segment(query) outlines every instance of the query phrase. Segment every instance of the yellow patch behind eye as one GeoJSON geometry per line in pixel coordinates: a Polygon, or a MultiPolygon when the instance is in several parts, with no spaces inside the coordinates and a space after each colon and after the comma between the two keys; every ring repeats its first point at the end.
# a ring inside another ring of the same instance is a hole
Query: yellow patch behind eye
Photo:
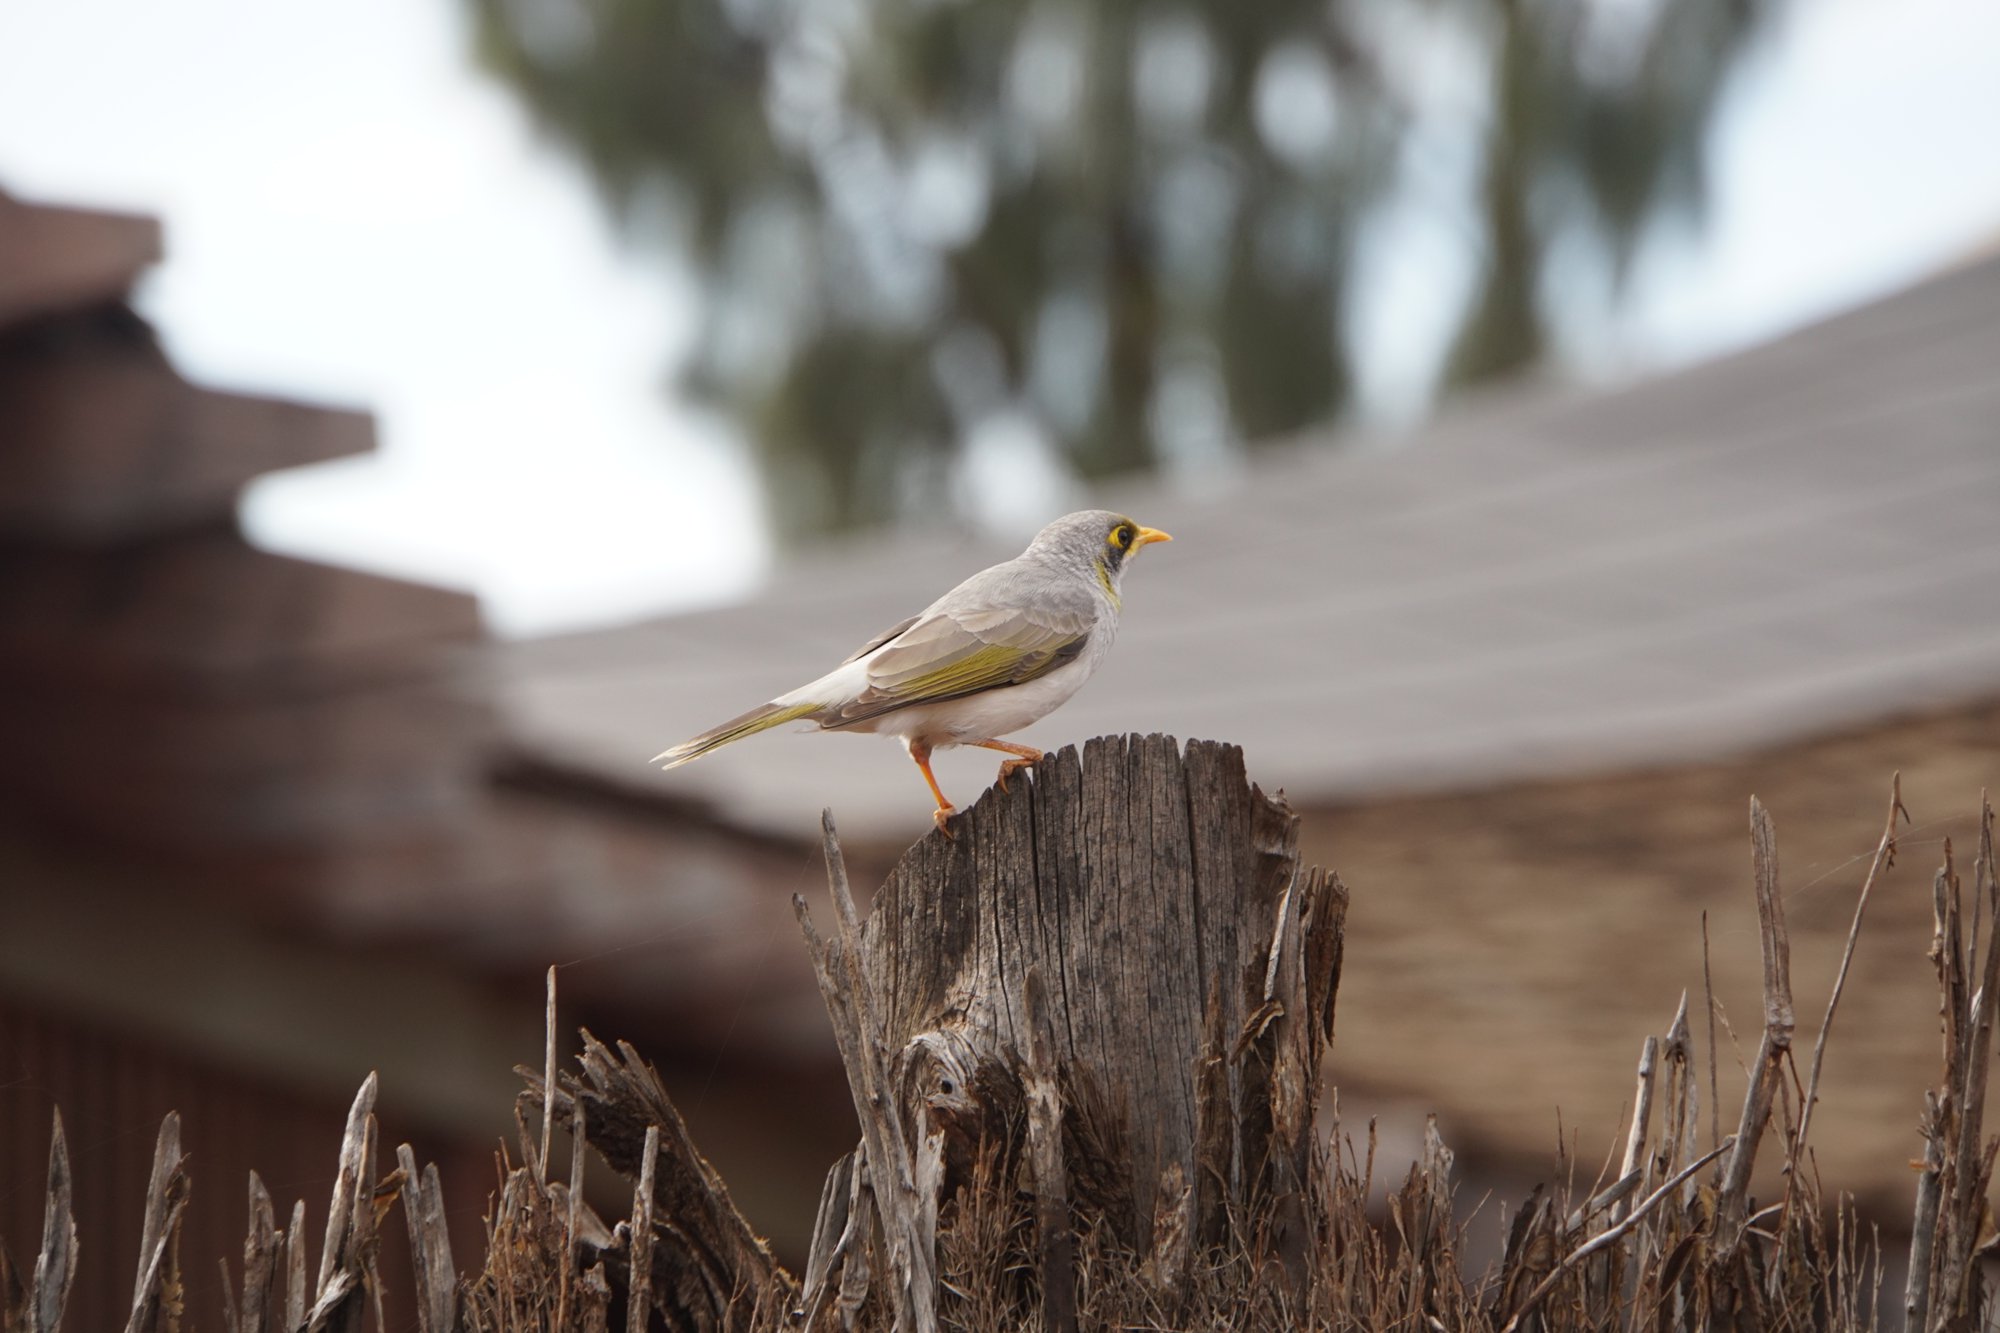
{"type": "Polygon", "coordinates": [[[1107,544],[1123,550],[1128,548],[1136,535],[1132,526],[1121,524],[1113,528],[1107,538],[1107,544]]]}

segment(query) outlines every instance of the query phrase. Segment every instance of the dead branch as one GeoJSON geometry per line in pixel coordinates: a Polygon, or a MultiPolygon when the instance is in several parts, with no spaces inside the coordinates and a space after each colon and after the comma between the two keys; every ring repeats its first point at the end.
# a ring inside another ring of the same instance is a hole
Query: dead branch
{"type": "Polygon", "coordinates": [[[411,1248],[419,1333],[452,1333],[456,1326],[458,1279],[453,1263],[440,1180],[435,1163],[427,1164],[419,1176],[411,1145],[401,1144],[396,1153],[404,1179],[402,1195],[411,1248]]]}
{"type": "Polygon", "coordinates": [[[794,908],[810,951],[835,1031],[867,1147],[875,1201],[896,1282],[893,1294],[898,1328],[933,1333],[936,1327],[936,1297],[932,1271],[934,1231],[922,1225],[926,1207],[920,1198],[910,1142],[900,1109],[892,1095],[891,1064],[880,1043],[880,1028],[872,1012],[861,954],[860,932],[831,810],[822,813],[823,842],[840,935],[838,943],[821,941],[802,897],[794,896],[794,908]]]}
{"type": "Polygon", "coordinates": [[[138,1271],[127,1333],[163,1333],[178,1326],[183,1298],[178,1265],[178,1236],[189,1188],[186,1159],[180,1147],[180,1120],[177,1112],[169,1112],[163,1121],[157,1141],[143,1217],[138,1271]]]}
{"type": "Polygon", "coordinates": [[[1791,1145],[1790,1155],[1793,1160],[1802,1160],[1812,1119],[1818,1100],[1818,1090],[1826,1045],[1836,1011],[1845,987],[1871,891],[1881,870],[1894,866],[1897,820],[1899,813],[1907,823],[1909,816],[1900,797],[1900,775],[1899,771],[1892,778],[1888,809],[1883,830],[1861,888],[1837,973],[1814,1045],[1798,1128],[1791,1145]]]}
{"type": "Polygon", "coordinates": [[[1794,1025],[1789,970],[1789,942],[1784,922],[1774,830],[1765,808],[1753,796],[1750,815],[1756,899],[1763,967],[1764,1031],[1730,1155],[1716,1197],[1716,1229],[1721,1259],[1733,1254],[1743,1226],[1746,1198],[1758,1144],[1768,1121],[1793,1034],[1794,1025]]]}
{"type": "Polygon", "coordinates": [[[28,1333],[56,1333],[75,1276],[77,1260],[77,1232],[73,1214],[73,1178],[60,1110],[53,1112],[42,1244],[26,1303],[28,1333]]]}

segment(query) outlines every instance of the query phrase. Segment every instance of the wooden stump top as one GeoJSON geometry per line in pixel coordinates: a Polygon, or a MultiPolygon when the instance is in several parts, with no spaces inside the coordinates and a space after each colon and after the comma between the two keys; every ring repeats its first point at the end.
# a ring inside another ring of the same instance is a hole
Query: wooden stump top
{"type": "Polygon", "coordinates": [[[1176,1186],[1192,1186],[1196,1233],[1216,1226],[1224,1203],[1268,1174],[1272,1131],[1285,1140],[1286,1175],[1302,1169],[1303,1123],[1317,1085],[1319,1048],[1330,1029],[1339,927],[1324,876],[1299,872],[1295,816],[1249,781],[1239,747],[1158,735],[1101,738],[1053,753],[1007,792],[993,788],[943,834],[928,835],[905,855],[877,896],[865,932],[867,969],[888,1050],[904,1052],[904,1105],[919,1102],[949,1122],[991,1120],[1031,1043],[1026,978],[1038,970],[1049,992],[1054,1062],[1064,1087],[1066,1156],[1080,1196],[1143,1253],[1176,1186]],[[1292,1102],[1277,1109],[1255,1092],[1281,1066],[1292,1102]],[[1090,1181],[1091,1164],[1113,1164],[1113,1179],[1090,1181]],[[1261,1037],[1274,1049],[1245,1061],[1261,1037]]]}

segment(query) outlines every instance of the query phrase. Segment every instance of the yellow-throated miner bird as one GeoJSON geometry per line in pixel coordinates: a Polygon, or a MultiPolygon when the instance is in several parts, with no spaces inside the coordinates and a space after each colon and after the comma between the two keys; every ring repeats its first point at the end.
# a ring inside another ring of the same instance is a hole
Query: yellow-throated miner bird
{"type": "Polygon", "coordinates": [[[1113,642],[1119,621],[1122,577],[1134,554],[1149,544],[1172,540],[1167,534],[1108,511],[1083,511],[1053,521],[1040,532],[1021,555],[969,577],[920,613],[877,636],[828,674],[665,751],[653,761],[670,769],[742,738],[794,721],[815,722],[819,729],[878,733],[901,738],[938,802],[934,817],[941,829],[955,809],[939,788],[929,761],[934,750],[955,745],[981,746],[1015,755],[1001,765],[998,782],[1043,758],[1042,751],[998,739],[1040,720],[1069,699],[1096,670],[1113,642]]]}

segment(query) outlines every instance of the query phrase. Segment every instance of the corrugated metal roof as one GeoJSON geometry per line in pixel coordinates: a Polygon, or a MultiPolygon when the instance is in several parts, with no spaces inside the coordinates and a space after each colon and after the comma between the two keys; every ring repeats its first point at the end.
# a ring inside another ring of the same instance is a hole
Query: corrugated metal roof
{"type": "MultiPolygon", "coordinates": [[[[2000,690],[2000,261],[1989,260],[1744,354],[1614,392],[1532,390],[1480,398],[1393,449],[1337,449],[1316,438],[1262,452],[1238,475],[1113,489],[1103,501],[1176,534],[1128,575],[1121,643],[1079,698],[1018,738],[1051,747],[1108,732],[1157,730],[1243,743],[1254,776],[1309,802],[1704,757],[2000,690]]],[[[793,564],[747,604],[515,648],[502,655],[499,692],[520,743],[555,762],[711,802],[722,819],[805,835],[824,804],[858,837],[914,837],[929,821],[923,783],[893,745],[841,736],[764,736],[667,775],[643,767],[654,751],[823,671],[862,641],[1017,544],[919,535],[850,544],[793,564]]],[[[939,768],[948,793],[965,805],[992,779],[992,759],[980,751],[949,756],[939,768]]]]}

